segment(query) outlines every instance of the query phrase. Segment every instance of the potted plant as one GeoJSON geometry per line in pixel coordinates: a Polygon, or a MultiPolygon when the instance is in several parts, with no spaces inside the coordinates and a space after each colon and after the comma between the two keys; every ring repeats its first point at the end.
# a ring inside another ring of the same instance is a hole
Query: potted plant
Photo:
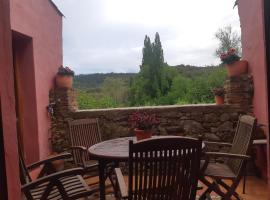
{"type": "MultiPolygon", "coordinates": [[[[51,163],[56,171],[61,171],[65,169],[65,163],[64,159],[60,159],[60,160],[51,161],[53,162],[51,163]]],[[[48,157],[52,157],[57,156],[60,154],[56,152],[54,152],[48,157]]]]}
{"type": "Polygon", "coordinates": [[[72,88],[73,83],[74,71],[72,71],[69,67],[65,67],[61,66],[58,69],[58,71],[56,77],[56,83],[57,87],[62,88],[70,88],[68,89],[72,88]]]}
{"type": "Polygon", "coordinates": [[[151,138],[152,134],[152,131],[154,127],[155,126],[160,122],[154,114],[149,114],[145,112],[141,112],[137,111],[138,112],[134,112],[130,117],[129,120],[133,129],[134,129],[135,134],[138,141],[144,139],[151,138]]]}
{"type": "Polygon", "coordinates": [[[225,64],[227,69],[228,75],[229,77],[238,76],[238,75],[247,73],[248,67],[248,62],[245,60],[241,60],[240,61],[241,57],[237,55],[236,50],[232,48],[233,49],[231,49],[225,53],[222,53],[220,56],[220,58],[223,64],[225,64]]]}
{"type": "Polygon", "coordinates": [[[224,88],[214,88],[212,91],[215,96],[215,101],[217,105],[221,105],[224,104],[224,92],[225,94],[224,88]]]}

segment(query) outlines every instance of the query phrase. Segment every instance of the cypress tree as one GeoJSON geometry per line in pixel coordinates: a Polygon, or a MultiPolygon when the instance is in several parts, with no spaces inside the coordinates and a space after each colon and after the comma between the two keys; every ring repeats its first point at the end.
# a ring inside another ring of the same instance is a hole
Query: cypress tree
{"type": "Polygon", "coordinates": [[[158,35],[158,31],[155,35],[155,40],[153,44],[152,43],[153,49],[153,73],[156,77],[156,79],[157,83],[156,83],[158,87],[158,91],[156,93],[158,96],[161,92],[161,94],[164,94],[163,88],[162,73],[162,69],[164,65],[164,60],[163,51],[161,43],[159,33],[158,35]]]}
{"type": "Polygon", "coordinates": [[[164,59],[162,46],[161,44],[160,37],[158,33],[158,31],[155,35],[155,40],[153,44],[153,52],[154,66],[155,64],[158,68],[159,67],[164,65],[164,59]]]}
{"type": "Polygon", "coordinates": [[[142,62],[142,66],[147,65],[149,65],[149,67],[152,63],[153,57],[152,59],[153,55],[153,52],[150,38],[146,35],[144,40],[143,55],[142,62]]]}
{"type": "Polygon", "coordinates": [[[144,41],[144,46],[142,51],[143,55],[141,68],[138,78],[139,81],[139,76],[141,77],[141,83],[139,87],[138,93],[142,93],[146,95],[151,99],[154,100],[158,98],[166,93],[166,89],[164,88],[168,88],[163,84],[167,81],[164,81],[163,73],[164,63],[163,51],[159,35],[160,34],[156,33],[154,42],[152,44],[150,39],[146,34],[144,41]]]}

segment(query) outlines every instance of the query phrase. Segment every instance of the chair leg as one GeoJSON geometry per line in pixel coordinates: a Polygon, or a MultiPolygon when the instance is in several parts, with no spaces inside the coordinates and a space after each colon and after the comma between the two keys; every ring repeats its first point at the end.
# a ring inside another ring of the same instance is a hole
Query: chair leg
{"type": "Polygon", "coordinates": [[[107,176],[109,179],[112,185],[114,192],[114,196],[117,198],[118,193],[119,189],[117,183],[115,182],[114,173],[115,172],[113,172],[116,167],[119,167],[119,162],[114,162],[108,169],[107,176]]]}
{"type": "Polygon", "coordinates": [[[246,177],[247,179],[246,174],[246,172],[244,172],[243,181],[243,189],[242,193],[245,194],[246,182],[246,177]]]}
{"type": "MultiPolygon", "coordinates": [[[[232,195],[233,197],[235,193],[235,191],[240,181],[240,178],[235,180],[234,179],[233,183],[227,193],[225,194],[224,199],[225,200],[230,200],[232,195]]],[[[237,195],[237,197],[235,198],[239,199],[241,198],[237,195]]]]}
{"type": "MultiPolygon", "coordinates": [[[[228,191],[232,188],[229,186],[221,180],[219,179],[217,179],[216,182],[228,191]]],[[[239,194],[235,191],[234,190],[233,196],[235,196],[238,200],[239,198],[239,194]]]]}
{"type": "Polygon", "coordinates": [[[209,186],[205,192],[204,190],[204,192],[199,198],[199,200],[209,200],[210,199],[211,200],[211,195],[210,197],[211,191],[210,187],[209,186]]]}
{"type": "Polygon", "coordinates": [[[214,192],[220,196],[223,197],[225,196],[225,193],[221,191],[221,190],[217,182],[215,181],[210,185],[209,186],[207,190],[206,190],[204,195],[206,195],[207,191],[209,194],[209,190],[211,194],[212,190],[214,192]]]}
{"type": "Polygon", "coordinates": [[[199,200],[202,200],[209,199],[210,194],[213,190],[213,184],[215,183],[211,183],[203,177],[204,178],[200,178],[200,181],[204,183],[207,187],[207,188],[199,198],[199,200]]]}

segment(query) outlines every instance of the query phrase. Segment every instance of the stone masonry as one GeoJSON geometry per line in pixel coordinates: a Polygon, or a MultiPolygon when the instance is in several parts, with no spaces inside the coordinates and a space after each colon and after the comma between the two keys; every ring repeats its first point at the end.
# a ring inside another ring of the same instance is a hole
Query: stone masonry
{"type": "Polygon", "coordinates": [[[228,105],[186,105],[184,106],[163,106],[147,107],[129,108],[111,109],[89,110],[74,112],[72,116],[74,119],[91,118],[98,118],[102,134],[102,138],[103,140],[120,137],[132,136],[133,132],[128,121],[130,115],[137,110],[144,111],[156,115],[160,120],[160,124],[154,132],[157,135],[175,135],[195,137],[202,135],[204,139],[215,141],[231,141],[234,128],[237,122],[239,114],[244,112],[239,107],[235,107],[228,105]]]}
{"type": "Polygon", "coordinates": [[[252,78],[248,75],[243,75],[239,77],[227,78],[225,85],[225,105],[204,104],[177,106],[163,106],[141,107],[106,109],[78,110],[76,98],[76,92],[72,89],[55,89],[50,92],[50,102],[54,110],[52,118],[51,133],[52,131],[51,142],[53,151],[60,152],[67,150],[69,146],[67,121],[75,119],[92,118],[98,118],[101,130],[102,138],[104,140],[121,137],[134,135],[132,130],[128,121],[130,115],[135,111],[140,110],[155,114],[159,118],[161,123],[154,131],[155,135],[175,135],[195,137],[202,136],[204,140],[216,141],[231,142],[238,119],[239,115],[251,112],[252,88],[252,78]]]}
{"type": "Polygon", "coordinates": [[[52,134],[50,139],[51,139],[52,148],[54,152],[58,152],[58,153],[68,149],[70,145],[69,146],[67,130],[68,129],[67,125],[67,121],[72,119],[72,117],[73,113],[77,111],[78,107],[76,97],[76,92],[72,89],[58,88],[50,91],[50,104],[52,105],[53,109],[53,114],[51,118],[51,130],[52,134]]]}
{"type": "Polygon", "coordinates": [[[248,112],[252,112],[252,106],[251,108],[252,103],[253,93],[253,81],[252,76],[247,74],[248,75],[244,75],[233,77],[227,78],[224,85],[225,93],[225,104],[229,104],[236,105],[240,106],[242,109],[247,111],[248,112]]]}

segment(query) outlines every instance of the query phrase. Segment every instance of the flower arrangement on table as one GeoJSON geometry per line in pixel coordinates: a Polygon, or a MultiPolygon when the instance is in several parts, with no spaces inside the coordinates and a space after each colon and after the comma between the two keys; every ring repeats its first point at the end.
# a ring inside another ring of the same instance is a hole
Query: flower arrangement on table
{"type": "Polygon", "coordinates": [[[147,112],[143,112],[137,111],[130,115],[129,120],[130,123],[132,128],[133,128],[137,138],[137,140],[140,140],[149,138],[152,136],[152,132],[153,128],[159,124],[159,119],[157,118],[155,114],[148,114],[147,112]]]}
{"type": "Polygon", "coordinates": [[[215,96],[215,100],[217,105],[225,104],[224,103],[224,99],[225,91],[223,87],[218,87],[220,88],[214,88],[212,91],[215,96]]]}
{"type": "Polygon", "coordinates": [[[72,88],[73,82],[73,78],[75,74],[73,70],[72,71],[69,67],[65,67],[61,66],[58,69],[58,70],[56,78],[56,83],[57,87],[62,88],[72,88]]]}
{"type": "Polygon", "coordinates": [[[222,62],[222,63],[226,65],[227,69],[227,70],[229,77],[236,76],[240,76],[238,75],[247,73],[248,67],[248,62],[245,60],[241,60],[241,57],[239,56],[234,48],[232,48],[225,52],[220,55],[220,59],[222,62]]]}

